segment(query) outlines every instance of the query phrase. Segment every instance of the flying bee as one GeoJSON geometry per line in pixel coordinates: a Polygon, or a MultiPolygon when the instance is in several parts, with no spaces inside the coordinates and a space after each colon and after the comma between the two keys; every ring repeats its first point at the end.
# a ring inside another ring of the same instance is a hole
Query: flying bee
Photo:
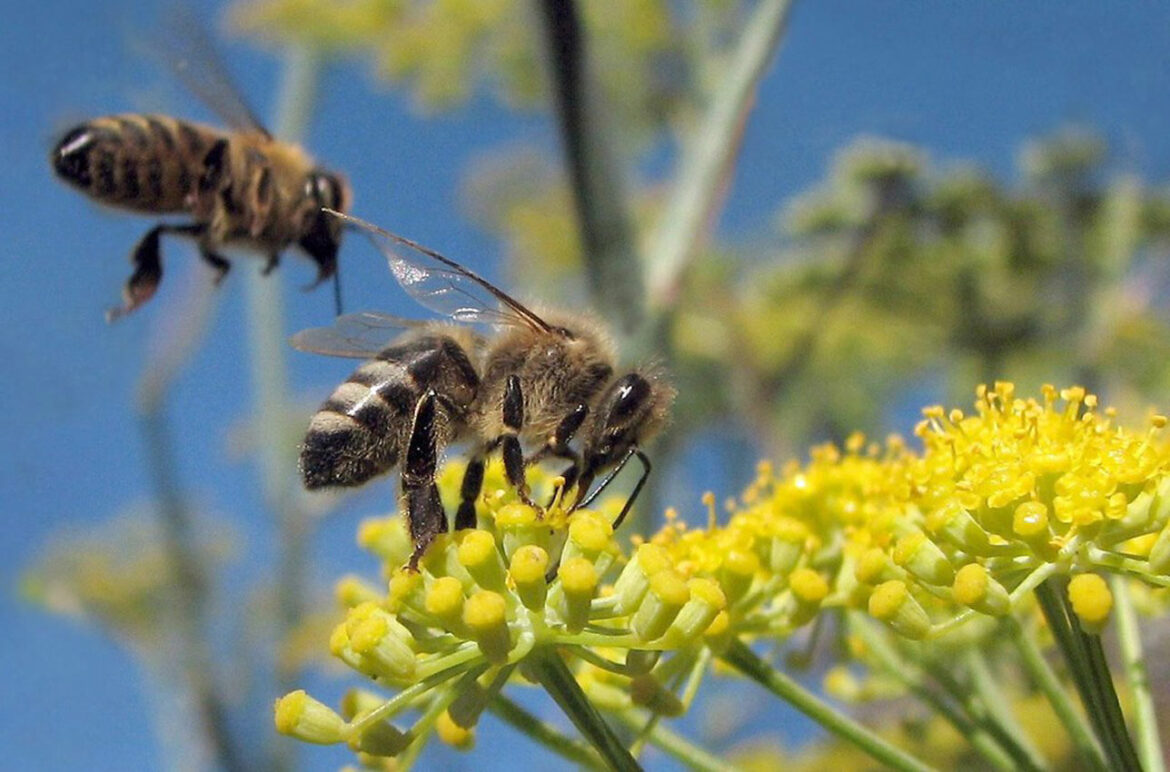
{"type": "MultiPolygon", "coordinates": [[[[58,177],[100,203],[143,214],[188,216],[188,223],[160,223],[145,234],[131,253],[133,272],[124,287],[122,305],[106,313],[109,321],[131,312],[152,298],[162,278],[160,236],[173,235],[194,239],[201,257],[215,269],[217,285],[231,267],[220,249],[238,247],[266,257],[265,276],[278,265],[282,251],[297,244],[318,266],[315,285],[336,274],[341,231],[338,221],[322,213],[323,206],[344,211],[349,207],[350,192],[344,177],[320,167],[299,145],[278,140],[266,130],[236,90],[197,23],[172,32],[180,56],[173,59],[178,77],[227,123],[229,131],[162,115],[126,114],[96,118],[69,129],[53,149],[50,160],[58,177]]],[[[340,289],[335,280],[335,300],[340,310],[340,289]]]]}
{"type": "Polygon", "coordinates": [[[414,569],[431,540],[449,528],[435,481],[438,454],[450,443],[465,440],[473,443],[454,524],[456,529],[476,527],[475,502],[481,492],[486,456],[499,449],[507,479],[522,501],[536,507],[525,480],[525,467],[549,457],[567,459],[566,488],[577,486],[573,509],[588,504],[632,457],[641,461],[643,472],[613,525],[617,527],[629,511],[652,468],[641,446],[664,425],[676,392],[656,367],[646,367],[615,376],[615,348],[600,321],[586,314],[533,311],[470,270],[432,250],[360,220],[334,212],[339,219],[365,231],[384,254],[398,283],[420,304],[449,318],[444,322],[423,322],[367,312],[338,317],[332,326],[301,331],[291,341],[298,350],[368,360],[332,393],[312,418],[299,457],[305,487],[357,486],[400,465],[403,504],[414,548],[409,564],[414,569]],[[454,322],[492,324],[495,331],[485,336],[454,322]],[[597,477],[608,472],[598,489],[590,490],[597,477]]]}

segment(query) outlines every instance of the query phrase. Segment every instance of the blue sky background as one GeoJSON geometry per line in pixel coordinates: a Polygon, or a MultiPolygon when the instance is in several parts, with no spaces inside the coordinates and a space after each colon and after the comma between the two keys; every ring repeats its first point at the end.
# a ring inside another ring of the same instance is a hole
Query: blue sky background
{"type": "MultiPolygon", "coordinates": [[[[194,255],[171,243],[168,279],[152,304],[113,327],[101,319],[127,275],[127,254],[150,220],[102,211],[53,179],[45,158],[57,133],[85,117],[146,108],[205,118],[193,100],[177,99],[161,73],[135,47],[157,15],[155,3],[128,0],[4,2],[0,52],[0,159],[6,205],[0,221],[0,303],[8,333],[0,336],[2,418],[0,465],[0,769],[159,769],[162,754],[147,715],[153,708],[134,660],[99,631],[28,607],[16,597],[18,578],[53,533],[105,521],[143,497],[148,488],[132,402],[144,350],[165,305],[179,296],[194,255]]],[[[1170,5],[1149,3],[863,3],[842,1],[798,3],[783,52],[763,86],[719,232],[731,242],[765,230],[778,203],[821,178],[832,152],[861,133],[923,144],[936,159],[970,158],[1007,177],[1022,141],[1074,122],[1097,128],[1110,140],[1116,165],[1159,183],[1170,177],[1170,5]]],[[[493,147],[522,140],[556,148],[550,122],[539,116],[515,116],[485,99],[429,120],[416,113],[405,94],[371,83],[366,63],[341,62],[324,74],[321,103],[307,142],[316,156],[348,174],[357,193],[356,212],[498,277],[500,246],[468,223],[458,208],[459,184],[470,163],[493,147]]],[[[250,399],[241,276],[260,264],[244,260],[221,289],[209,337],[185,372],[170,400],[183,482],[195,497],[230,521],[241,537],[239,582],[263,576],[273,563],[272,530],[260,502],[252,465],[227,458],[223,451],[229,426],[247,415],[250,399]]],[[[313,543],[316,577],[321,581],[374,564],[351,545],[358,515],[385,508],[389,490],[376,486],[322,526],[313,543]]],[[[352,240],[342,255],[347,308],[417,314],[365,245],[352,240]]],[[[229,64],[260,113],[269,115],[280,71],[276,58],[234,42],[225,48],[229,64]]],[[[309,263],[291,260],[273,277],[285,286],[290,330],[328,321],[333,304],[329,290],[304,295],[294,289],[313,278],[309,263]]],[[[349,363],[295,355],[290,358],[296,392],[318,401],[349,370],[349,363]]],[[[451,763],[513,769],[518,757],[489,750],[451,763]]],[[[311,768],[334,768],[347,760],[340,750],[314,750],[305,756],[311,768]]]]}

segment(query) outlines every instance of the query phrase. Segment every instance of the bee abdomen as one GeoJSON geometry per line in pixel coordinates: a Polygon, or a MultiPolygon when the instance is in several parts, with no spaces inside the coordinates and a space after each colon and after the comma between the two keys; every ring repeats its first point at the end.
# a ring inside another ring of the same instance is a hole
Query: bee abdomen
{"type": "Polygon", "coordinates": [[[407,433],[419,391],[410,384],[404,368],[400,364],[375,360],[365,364],[334,392],[312,419],[301,451],[300,466],[305,485],[310,489],[328,486],[356,486],[392,469],[399,460],[401,437],[407,433]]]}
{"type": "Polygon", "coordinates": [[[208,144],[208,131],[162,116],[122,115],[96,119],[78,126],[69,131],[54,148],[51,161],[58,176],[103,203],[151,213],[183,212],[187,205],[187,196],[196,177],[189,167],[200,162],[201,153],[208,144]]]}

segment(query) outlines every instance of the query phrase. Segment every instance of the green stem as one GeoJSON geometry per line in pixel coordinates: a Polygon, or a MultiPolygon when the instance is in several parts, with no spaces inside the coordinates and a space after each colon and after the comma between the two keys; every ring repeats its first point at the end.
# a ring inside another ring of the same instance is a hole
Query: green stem
{"type": "MultiPolygon", "coordinates": [[[[310,522],[295,475],[294,445],[286,440],[285,421],[288,388],[285,319],[281,275],[263,277],[259,271],[245,271],[246,307],[255,421],[257,428],[261,484],[265,505],[277,522],[279,549],[276,583],[277,626],[274,638],[283,647],[303,617],[310,522]]],[[[314,100],[318,73],[317,55],[304,47],[291,46],[286,53],[273,133],[285,141],[296,141],[305,133],[314,100]]],[[[293,687],[297,674],[288,657],[277,656],[275,668],[275,693],[285,693],[293,687]]],[[[280,743],[274,748],[273,767],[286,768],[292,765],[293,743],[280,743]]]]}
{"type": "Polygon", "coordinates": [[[176,480],[176,461],[161,393],[158,399],[149,401],[141,420],[146,456],[155,491],[158,511],[171,569],[170,588],[174,595],[173,621],[178,628],[179,666],[193,695],[208,742],[219,766],[230,772],[246,768],[229,726],[228,711],[217,687],[210,645],[207,639],[207,577],[199,557],[189,509],[176,480]]]}
{"type": "Polygon", "coordinates": [[[496,694],[487,709],[511,726],[539,744],[569,761],[591,769],[606,770],[606,766],[590,746],[560,733],[555,727],[541,720],[501,694],[496,694]]]}
{"type": "Polygon", "coordinates": [[[754,654],[748,646],[735,638],[719,656],[723,661],[798,709],[833,733],[853,743],[877,760],[896,770],[921,772],[932,769],[904,751],[894,746],[820,699],[791,678],[772,667],[754,654]]]}
{"type": "Polygon", "coordinates": [[[1022,766],[1034,769],[1047,769],[1049,765],[1021,729],[1018,721],[991,672],[981,650],[974,648],[969,648],[966,653],[966,663],[971,682],[978,700],[986,714],[987,721],[997,727],[1004,735],[1004,744],[1009,743],[1012,748],[1023,757],[1022,766]]]}
{"type": "Polygon", "coordinates": [[[1049,664],[1033,638],[1013,616],[1004,620],[1005,627],[1020,653],[1023,665],[1048,700],[1061,724],[1067,729],[1082,758],[1089,767],[1100,772],[1107,770],[1108,765],[1103,754],[1082,714],[1078,712],[1070,696],[1049,664]]]}
{"type": "Polygon", "coordinates": [[[550,650],[542,653],[534,652],[528,660],[530,672],[553,698],[581,733],[598,751],[608,766],[616,770],[641,770],[639,765],[590,702],[556,650],[550,650]]]}
{"type": "Polygon", "coordinates": [[[995,767],[1002,770],[1011,770],[1016,767],[1012,759],[983,726],[972,721],[950,701],[933,691],[924,681],[920,669],[904,661],[882,637],[875,633],[873,627],[864,620],[854,615],[850,627],[864,642],[867,649],[878,661],[887,674],[903,684],[913,694],[955,727],[959,734],[970,742],[972,747],[995,767]]]}
{"type": "Polygon", "coordinates": [[[1112,576],[1110,583],[1114,598],[1118,628],[1118,638],[1127,678],[1134,702],[1134,726],[1143,768],[1148,772],[1165,772],[1165,763],[1163,757],[1156,712],[1150,689],[1149,676],[1145,664],[1137,617],[1130,594],[1128,578],[1120,576],[1112,576]]]}
{"type": "Polygon", "coordinates": [[[646,281],[651,310],[660,314],[674,303],[680,277],[686,265],[703,240],[704,232],[711,227],[716,209],[728,186],[728,181],[758,85],[781,45],[792,5],[792,0],[761,0],[746,24],[742,36],[699,127],[693,133],[681,162],[669,200],[651,237],[646,281]]]}
{"type": "Polygon", "coordinates": [[[631,332],[640,323],[644,306],[641,268],[633,225],[626,207],[623,182],[614,150],[616,143],[605,125],[606,108],[598,104],[590,75],[586,33],[572,0],[541,0],[540,5],[552,68],[552,78],[559,121],[581,237],[583,257],[594,303],[603,316],[618,321],[624,332],[631,332]]]}
{"type": "Polygon", "coordinates": [[[646,717],[633,710],[619,711],[613,714],[620,722],[636,732],[644,732],[653,745],[674,758],[689,768],[703,772],[738,772],[740,768],[723,760],[704,748],[695,744],[686,738],[674,732],[660,723],[648,723],[646,717]]]}
{"type": "Polygon", "coordinates": [[[1036,588],[1035,593],[1054,637],[1065,659],[1095,733],[1109,759],[1109,768],[1136,772],[1141,768],[1130,737],[1126,729],[1117,696],[1098,636],[1085,634],[1080,628],[1076,617],[1069,607],[1067,597],[1067,579],[1055,576],[1036,588]]]}

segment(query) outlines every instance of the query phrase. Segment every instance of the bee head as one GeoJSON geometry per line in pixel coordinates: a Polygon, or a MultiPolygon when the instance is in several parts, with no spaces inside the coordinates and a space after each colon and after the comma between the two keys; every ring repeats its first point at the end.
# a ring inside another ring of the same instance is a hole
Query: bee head
{"type": "Polygon", "coordinates": [[[619,461],[632,448],[642,443],[663,426],[675,393],[673,388],[654,375],[647,375],[631,372],[615,380],[606,390],[598,401],[584,435],[583,464],[585,475],[589,477],[619,461]]]}
{"type": "Polygon", "coordinates": [[[341,221],[321,210],[327,208],[343,212],[347,211],[350,203],[350,190],[344,177],[317,167],[308,174],[305,184],[305,195],[312,204],[299,244],[318,264],[318,281],[330,276],[336,271],[336,258],[343,230],[341,221]]]}

